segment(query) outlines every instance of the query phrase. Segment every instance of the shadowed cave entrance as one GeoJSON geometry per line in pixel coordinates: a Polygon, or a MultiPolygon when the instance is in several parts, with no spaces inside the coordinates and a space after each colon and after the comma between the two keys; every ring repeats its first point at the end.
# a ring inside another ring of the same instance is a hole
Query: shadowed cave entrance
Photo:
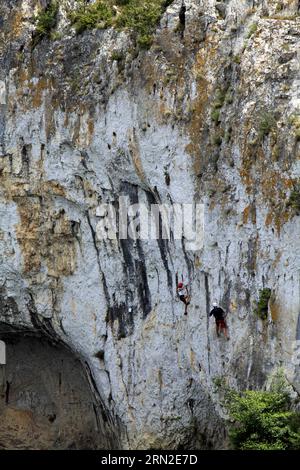
{"type": "Polygon", "coordinates": [[[24,333],[9,331],[0,325],[0,337],[6,344],[6,366],[0,365],[0,449],[119,449],[117,432],[114,424],[100,402],[88,379],[87,374],[81,362],[63,345],[51,344],[46,338],[33,336],[24,336],[24,333]]]}

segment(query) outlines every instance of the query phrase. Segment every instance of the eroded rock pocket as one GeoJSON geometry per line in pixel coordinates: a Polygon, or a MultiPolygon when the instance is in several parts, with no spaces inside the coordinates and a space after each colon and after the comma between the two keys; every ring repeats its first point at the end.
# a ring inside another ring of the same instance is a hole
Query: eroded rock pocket
{"type": "Polygon", "coordinates": [[[0,365],[0,449],[109,449],[118,447],[118,439],[116,431],[111,421],[92,391],[82,364],[75,356],[63,346],[52,345],[43,338],[31,337],[23,337],[17,332],[2,332],[0,326],[1,338],[6,342],[6,366],[0,365]]]}

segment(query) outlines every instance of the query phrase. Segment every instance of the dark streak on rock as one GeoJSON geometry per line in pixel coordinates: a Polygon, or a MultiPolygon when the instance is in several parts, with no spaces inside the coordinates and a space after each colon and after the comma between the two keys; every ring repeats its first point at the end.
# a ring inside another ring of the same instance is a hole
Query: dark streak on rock
{"type": "Polygon", "coordinates": [[[37,311],[32,293],[28,291],[29,300],[28,298],[27,306],[30,316],[32,324],[37,333],[40,333],[48,339],[51,343],[58,344],[64,344],[64,343],[54,329],[52,325],[51,319],[45,318],[39,316],[37,311]]]}
{"type": "MultiPolygon", "coordinates": [[[[173,277],[168,264],[168,256],[169,252],[168,241],[164,239],[161,238],[161,228],[162,226],[161,217],[160,215],[159,222],[160,220],[160,225],[159,236],[157,241],[159,248],[164,267],[166,271],[167,274],[168,286],[172,296],[173,296],[173,277]]],[[[146,194],[147,196],[148,202],[150,206],[153,204],[157,204],[156,198],[154,196],[151,192],[147,192],[146,194]]]]}
{"type": "Polygon", "coordinates": [[[207,320],[206,324],[207,330],[207,349],[208,367],[208,371],[210,375],[210,345],[209,328],[209,324],[210,302],[210,298],[209,283],[208,274],[204,272],[205,293],[206,297],[206,308],[207,320]]]}
{"type": "Polygon", "coordinates": [[[9,403],[9,398],[10,386],[10,382],[6,381],[5,397],[5,402],[7,406],[9,403]]]}

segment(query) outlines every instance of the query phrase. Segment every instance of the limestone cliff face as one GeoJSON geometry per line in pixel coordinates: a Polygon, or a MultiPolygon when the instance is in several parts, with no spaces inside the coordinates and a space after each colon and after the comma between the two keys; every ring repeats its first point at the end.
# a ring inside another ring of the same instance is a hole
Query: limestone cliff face
{"type": "Polygon", "coordinates": [[[149,51],[139,50],[131,34],[112,30],[93,30],[77,35],[68,24],[66,12],[75,2],[61,1],[56,38],[32,42],[34,13],[41,2],[33,0],[5,0],[0,5],[1,97],[0,136],[0,322],[15,331],[30,330],[67,345],[88,367],[101,401],[124,448],[165,448],[226,447],[223,411],[214,379],[225,377],[229,386],[242,387],[263,387],[268,375],[281,365],[296,389],[300,391],[299,375],[292,363],[300,303],[300,256],[299,217],[292,201],[297,195],[300,172],[300,78],[299,61],[300,19],[297,0],[226,0],[188,0],[184,35],[177,25],[181,2],[176,0],[166,9],[149,51]],[[96,236],[97,208],[101,202],[116,203],[120,194],[127,195],[132,203],[179,203],[202,202],[205,206],[205,236],[203,250],[188,251],[184,241],[99,241],[96,236]],[[230,342],[216,339],[214,325],[207,315],[215,298],[229,313],[230,342]],[[192,299],[188,316],[184,317],[182,304],[175,301],[175,272],[191,282],[192,299]],[[267,320],[263,321],[254,312],[262,288],[272,289],[267,320]]]}

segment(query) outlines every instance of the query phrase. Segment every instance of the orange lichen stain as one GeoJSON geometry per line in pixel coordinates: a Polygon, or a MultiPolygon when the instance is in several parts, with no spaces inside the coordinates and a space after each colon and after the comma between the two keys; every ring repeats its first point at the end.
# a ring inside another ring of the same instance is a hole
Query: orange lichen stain
{"type": "Polygon", "coordinates": [[[39,273],[43,264],[47,266],[49,274],[54,277],[65,276],[72,274],[76,267],[76,247],[77,241],[73,231],[73,225],[64,212],[58,212],[53,209],[52,197],[57,195],[61,196],[65,196],[65,192],[58,182],[54,181],[40,182],[30,184],[10,175],[2,173],[0,176],[0,180],[4,195],[7,200],[11,200],[16,204],[19,215],[19,223],[15,226],[17,240],[23,256],[23,267],[24,273],[39,273]]]}
{"type": "Polygon", "coordinates": [[[80,145],[80,137],[81,121],[81,117],[78,113],[77,118],[73,127],[73,133],[72,138],[73,142],[74,142],[78,145],[80,145]]]}
{"type": "MultiPolygon", "coordinates": [[[[205,43],[201,42],[201,47],[195,41],[196,34],[191,33],[191,29],[186,32],[183,45],[180,35],[168,28],[164,28],[155,38],[153,46],[141,65],[140,76],[136,78],[136,86],[145,89],[145,99],[143,103],[143,109],[154,115],[157,122],[163,124],[169,123],[176,124],[181,127],[185,127],[190,137],[190,141],[186,149],[193,159],[195,173],[199,174],[201,170],[201,135],[208,110],[209,90],[213,85],[205,78],[211,75],[211,68],[218,65],[212,65],[213,59],[217,51],[218,44],[213,34],[205,43]],[[196,98],[190,98],[190,92],[187,86],[191,72],[195,77],[197,85],[197,94],[196,98]],[[195,57],[195,48],[199,48],[194,64],[190,65],[191,56],[195,57]]],[[[199,22],[194,19],[189,27],[196,32],[199,28],[199,22]]]]}
{"type": "Polygon", "coordinates": [[[172,87],[175,83],[178,84],[182,77],[184,72],[184,68],[183,66],[185,61],[184,52],[181,54],[178,47],[178,38],[168,29],[164,29],[156,36],[154,44],[151,52],[153,53],[144,58],[141,69],[140,79],[142,83],[140,83],[145,91],[150,95],[153,93],[153,85],[163,84],[167,87],[172,87]],[[156,53],[157,49],[163,54],[165,66],[163,69],[161,66],[160,60],[157,60],[156,53]],[[175,47],[169,47],[172,42],[175,47]]]}
{"type": "MultiPolygon", "coordinates": [[[[285,206],[286,194],[287,190],[291,188],[293,184],[293,180],[285,176],[279,171],[266,164],[266,156],[260,142],[250,143],[247,138],[242,141],[242,164],[239,172],[246,190],[248,194],[258,193],[262,203],[269,210],[265,219],[265,224],[267,227],[274,226],[278,235],[280,234],[282,227],[288,220],[290,215],[285,206]]],[[[245,126],[242,135],[249,135],[252,125],[249,119],[245,126]]],[[[245,213],[243,217],[247,218],[249,214],[245,213]]]]}
{"type": "Polygon", "coordinates": [[[272,224],[273,220],[273,216],[272,212],[268,212],[267,217],[266,215],[265,223],[266,227],[268,227],[272,224]]]}
{"type": "Polygon", "coordinates": [[[130,154],[137,174],[141,182],[145,183],[146,179],[145,173],[143,167],[140,155],[140,149],[138,140],[135,129],[132,129],[128,134],[128,139],[130,154]]]}
{"type": "Polygon", "coordinates": [[[14,199],[17,205],[20,218],[20,222],[16,227],[16,237],[22,251],[24,263],[24,272],[28,273],[32,271],[36,272],[40,270],[41,266],[40,243],[40,235],[42,221],[39,201],[31,198],[22,197],[14,199]]]}
{"type": "Polygon", "coordinates": [[[88,120],[88,126],[87,124],[88,129],[89,141],[91,141],[94,133],[94,120],[90,117],[88,120]]]}
{"type": "Polygon", "coordinates": [[[289,214],[287,213],[281,214],[283,213],[277,213],[275,217],[274,223],[275,221],[275,226],[278,236],[279,234],[280,236],[281,230],[283,226],[289,219],[289,214]]]}
{"type": "Polygon", "coordinates": [[[293,179],[289,178],[285,178],[283,181],[284,187],[287,189],[292,189],[294,187],[295,181],[293,179]]]}
{"type": "Polygon", "coordinates": [[[15,104],[15,100],[17,100],[19,106],[22,106],[22,101],[21,101],[24,95],[24,90],[26,89],[27,90],[30,78],[29,71],[23,67],[19,69],[18,70],[15,76],[16,87],[16,91],[15,95],[11,94],[7,95],[9,96],[9,104],[11,108],[13,108],[15,104]]]}
{"type": "Polygon", "coordinates": [[[225,218],[228,216],[228,213],[233,211],[230,202],[230,192],[227,188],[227,184],[222,177],[216,174],[212,181],[211,179],[209,189],[213,192],[210,199],[209,206],[210,210],[213,210],[217,204],[222,208],[222,213],[225,218]]]}
{"type": "Polygon", "coordinates": [[[246,192],[249,194],[252,192],[253,180],[248,170],[242,168],[241,170],[240,168],[240,175],[246,188],[246,192]]]}
{"type": "Polygon", "coordinates": [[[191,368],[195,371],[199,370],[198,369],[196,365],[197,365],[196,357],[195,353],[191,348],[190,353],[190,360],[191,368]]]}
{"type": "Polygon", "coordinates": [[[30,109],[34,110],[39,108],[44,104],[43,110],[44,114],[45,130],[47,138],[54,134],[56,125],[55,123],[54,114],[55,110],[60,106],[58,97],[54,97],[55,83],[54,78],[45,78],[47,77],[36,78],[33,71],[30,73],[28,69],[20,68],[16,73],[15,77],[16,85],[16,94],[10,93],[8,103],[9,109],[13,112],[16,105],[21,113],[22,109],[25,113],[30,109]]]}
{"type": "Polygon", "coordinates": [[[251,208],[251,206],[249,205],[244,209],[243,214],[243,224],[246,225],[248,223],[249,215],[251,208]]]}
{"type": "Polygon", "coordinates": [[[48,96],[44,97],[45,102],[44,115],[45,129],[45,133],[48,141],[49,141],[51,136],[55,134],[56,127],[54,115],[54,110],[52,106],[48,96]]]}
{"type": "Polygon", "coordinates": [[[264,182],[261,186],[261,194],[264,200],[269,207],[269,211],[265,220],[265,223],[267,227],[274,225],[278,234],[280,234],[282,226],[289,220],[290,215],[285,206],[286,195],[286,191],[293,186],[293,180],[287,177],[282,176],[282,173],[268,168],[264,173],[264,182]]]}
{"type": "Polygon", "coordinates": [[[42,185],[42,189],[43,193],[54,194],[52,195],[62,196],[62,197],[66,195],[65,190],[57,181],[53,180],[48,180],[50,181],[45,181],[42,185]]]}
{"type": "Polygon", "coordinates": [[[256,211],[256,207],[254,203],[251,207],[251,221],[253,225],[256,225],[257,216],[256,211]]]}
{"type": "Polygon", "coordinates": [[[11,26],[11,33],[10,31],[11,36],[15,39],[20,36],[21,32],[22,33],[24,21],[23,23],[23,19],[24,20],[22,11],[20,9],[18,10],[17,10],[13,18],[13,20],[11,26]]]}
{"type": "Polygon", "coordinates": [[[64,123],[64,127],[67,128],[68,128],[69,124],[69,112],[65,112],[64,123]]]}
{"type": "Polygon", "coordinates": [[[281,311],[280,307],[276,301],[272,301],[272,298],[269,304],[269,308],[271,316],[273,322],[277,322],[280,317],[281,311]]]}
{"type": "Polygon", "coordinates": [[[199,133],[201,133],[207,115],[211,109],[209,101],[215,87],[215,83],[210,81],[207,77],[209,77],[213,74],[217,75],[219,69],[225,65],[224,59],[218,54],[219,42],[218,35],[210,34],[202,44],[197,53],[195,63],[192,69],[192,72],[196,80],[197,90],[197,95],[191,104],[194,111],[189,128],[191,140],[194,144],[194,150],[199,153],[201,143],[199,141],[199,133]]]}
{"type": "Polygon", "coordinates": [[[49,88],[49,83],[47,79],[43,77],[41,78],[40,78],[36,84],[31,83],[30,81],[29,86],[29,87],[31,91],[31,95],[32,105],[34,108],[38,108],[42,105],[43,97],[44,92],[49,88]]]}
{"type": "Polygon", "coordinates": [[[216,48],[207,47],[207,49],[202,49],[198,52],[193,71],[195,75],[199,77],[197,81],[197,96],[191,103],[193,111],[191,120],[187,127],[190,138],[190,142],[186,148],[187,152],[194,157],[194,172],[198,175],[202,169],[201,144],[201,135],[205,121],[205,119],[208,109],[208,105],[211,86],[205,77],[208,75],[209,64],[216,52],[216,48]]]}
{"type": "Polygon", "coordinates": [[[159,114],[161,119],[166,119],[174,114],[173,110],[164,103],[165,102],[160,102],[159,105],[158,110],[159,108],[159,114]]]}

